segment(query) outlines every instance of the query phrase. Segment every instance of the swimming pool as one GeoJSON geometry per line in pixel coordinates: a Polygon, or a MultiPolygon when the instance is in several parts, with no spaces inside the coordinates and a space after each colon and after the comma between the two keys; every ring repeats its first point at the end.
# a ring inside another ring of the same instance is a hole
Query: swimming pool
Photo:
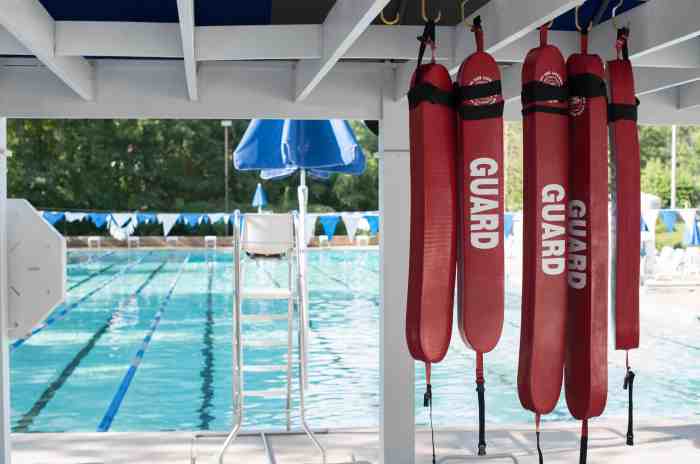
{"type": "MultiPolygon", "coordinates": [[[[11,354],[11,398],[13,430],[21,432],[82,431],[226,430],[231,426],[231,345],[232,267],[230,254],[224,251],[181,250],[175,251],[69,251],[68,299],[30,339],[14,344],[11,354]]],[[[311,323],[308,418],[313,427],[354,427],[378,425],[379,267],[378,251],[347,251],[309,252],[310,315],[311,323]]],[[[637,417],[700,417],[700,353],[698,313],[669,305],[662,308],[643,307],[641,349],[631,355],[635,373],[635,405],[637,417]]],[[[488,422],[495,424],[530,422],[533,417],[521,408],[515,391],[520,320],[518,279],[510,278],[508,284],[506,320],[502,341],[494,352],[486,355],[486,382],[488,422]]],[[[446,361],[433,367],[434,420],[437,427],[475,426],[474,358],[455,333],[446,361]]],[[[286,373],[268,368],[286,362],[286,320],[243,322],[246,390],[274,392],[285,387],[286,373]]],[[[245,428],[280,429],[286,425],[284,397],[264,396],[245,398],[245,428]]],[[[625,355],[611,350],[607,417],[626,416],[627,397],[622,388],[625,355]]],[[[246,263],[245,281],[251,286],[284,285],[287,266],[276,262],[246,263]]],[[[245,301],[242,313],[286,313],[286,302],[245,301]]],[[[428,416],[422,407],[423,367],[416,364],[416,421],[425,425],[428,416]]],[[[547,420],[565,420],[570,417],[563,399],[547,420]]],[[[292,415],[292,427],[298,426],[298,417],[292,415]]]]}

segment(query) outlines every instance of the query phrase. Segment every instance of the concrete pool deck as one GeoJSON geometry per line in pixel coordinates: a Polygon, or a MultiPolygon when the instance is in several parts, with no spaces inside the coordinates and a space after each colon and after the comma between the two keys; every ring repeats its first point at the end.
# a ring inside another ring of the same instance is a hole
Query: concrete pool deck
{"type": "MultiPolygon", "coordinates": [[[[13,434],[13,464],[75,464],[150,463],[190,464],[192,432],[154,432],[150,433],[53,433],[13,434]]],[[[590,422],[588,464],[663,464],[672,462],[680,464],[700,462],[700,419],[696,422],[665,420],[654,421],[647,419],[639,422],[635,429],[635,447],[625,446],[626,421],[622,419],[610,420],[601,419],[590,422]]],[[[489,455],[485,458],[473,455],[477,439],[475,430],[453,429],[439,429],[436,436],[439,464],[474,462],[533,464],[538,462],[535,446],[535,435],[532,427],[520,425],[512,427],[491,427],[487,433],[489,455]]],[[[320,463],[319,455],[304,434],[250,433],[241,435],[226,455],[225,463],[265,464],[320,463]]],[[[364,429],[321,432],[318,437],[328,450],[328,463],[379,463],[379,443],[377,431],[364,429]]],[[[572,422],[559,423],[544,423],[542,430],[542,446],[546,464],[560,464],[578,462],[580,424],[572,422]]],[[[416,437],[416,464],[429,464],[431,460],[430,431],[421,428],[416,437]]],[[[198,440],[198,463],[211,463],[223,437],[208,437],[198,440]]]]}

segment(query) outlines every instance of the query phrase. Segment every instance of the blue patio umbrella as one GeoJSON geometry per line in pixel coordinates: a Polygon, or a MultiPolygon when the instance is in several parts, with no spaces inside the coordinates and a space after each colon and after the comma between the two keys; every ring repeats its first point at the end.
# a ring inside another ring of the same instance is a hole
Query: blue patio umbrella
{"type": "MultiPolygon", "coordinates": [[[[300,171],[300,185],[298,191],[300,217],[305,218],[308,195],[306,184],[306,173],[318,178],[326,179],[333,173],[359,175],[364,172],[366,165],[365,156],[348,122],[344,120],[266,120],[258,119],[251,122],[234,154],[234,167],[239,170],[260,170],[262,179],[274,179],[287,177],[300,171]]],[[[304,237],[304,221],[299,222],[299,236],[304,237]]]]}
{"type": "MultiPolygon", "coordinates": [[[[313,177],[326,179],[333,173],[360,175],[365,171],[365,157],[348,122],[344,120],[264,120],[258,119],[251,122],[234,153],[234,167],[239,170],[260,170],[262,179],[275,179],[287,177],[299,171],[300,175],[300,185],[298,189],[299,217],[297,233],[300,238],[305,237],[305,221],[308,199],[308,190],[306,184],[307,171],[313,177]]],[[[306,263],[306,242],[302,238],[299,243],[300,293],[304,296],[304,300],[308,302],[305,273],[306,263]]],[[[308,309],[305,303],[302,308],[303,320],[308,322],[308,309]]],[[[304,331],[308,332],[308,323],[304,323],[304,331]]],[[[307,348],[304,341],[302,350],[306,352],[307,348]]],[[[308,380],[304,375],[304,384],[308,380]]]]}
{"type": "Polygon", "coordinates": [[[258,213],[262,212],[262,208],[268,204],[267,196],[265,191],[260,183],[258,183],[252,202],[252,206],[258,208],[258,213]]]}

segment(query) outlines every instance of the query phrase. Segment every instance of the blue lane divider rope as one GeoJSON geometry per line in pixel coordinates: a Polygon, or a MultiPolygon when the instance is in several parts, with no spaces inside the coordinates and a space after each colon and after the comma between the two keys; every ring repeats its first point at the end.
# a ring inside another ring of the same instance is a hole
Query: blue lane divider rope
{"type": "Polygon", "coordinates": [[[73,303],[61,309],[47,318],[44,322],[32,329],[30,333],[21,338],[18,339],[10,345],[12,351],[22,346],[25,342],[38,333],[57,322],[63,319],[74,309],[103,289],[109,285],[115,280],[121,276],[126,272],[144,260],[147,255],[145,255],[134,262],[126,266],[120,271],[73,303]]]}
{"type": "Polygon", "coordinates": [[[28,411],[20,418],[12,429],[13,432],[22,433],[27,433],[36,418],[52,399],[79,366],[83,359],[89,355],[92,350],[104,334],[110,330],[112,326],[119,318],[122,313],[135,302],[138,296],[164,267],[167,262],[163,262],[155,269],[151,273],[145,281],[130,296],[125,298],[117,304],[116,310],[110,312],[109,316],[105,322],[93,335],[83,347],[66,366],[57,378],[53,381],[48,386],[28,411]]]}
{"type": "Polygon", "coordinates": [[[189,254],[183,262],[167,293],[154,317],[141,345],[132,361],[115,394],[108,408],[98,426],[97,432],[107,432],[111,426],[113,421],[116,416],[138,368],[167,307],[174,292],[175,288],[190,257],[189,254]]]}

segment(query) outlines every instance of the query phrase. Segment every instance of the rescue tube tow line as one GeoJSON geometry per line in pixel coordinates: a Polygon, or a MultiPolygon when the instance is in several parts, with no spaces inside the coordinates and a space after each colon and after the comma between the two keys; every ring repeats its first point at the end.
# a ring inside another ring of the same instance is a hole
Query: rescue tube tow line
{"type": "Polygon", "coordinates": [[[587,53],[588,31],[581,31],[581,53],[571,55],[567,62],[571,140],[570,175],[570,200],[568,210],[568,318],[567,349],[565,365],[565,390],[568,409],[575,418],[582,421],[580,463],[586,463],[589,419],[601,415],[605,408],[607,396],[607,318],[608,292],[608,157],[607,134],[607,92],[604,80],[604,67],[600,56],[587,53]]]}
{"type": "MultiPolygon", "coordinates": [[[[408,95],[410,119],[411,210],[408,294],[406,313],[406,337],[409,350],[413,358],[426,364],[426,390],[423,406],[430,408],[431,426],[432,430],[432,389],[430,377],[431,363],[440,362],[447,353],[452,331],[457,249],[456,156],[455,114],[453,105],[452,82],[448,70],[434,60],[435,38],[435,21],[427,20],[423,35],[418,38],[421,44],[416,68],[408,95]],[[429,46],[433,57],[430,63],[422,64],[424,53],[429,46]]],[[[435,462],[435,450],[433,441],[433,459],[435,462]]]]}
{"type": "Polygon", "coordinates": [[[502,95],[500,70],[494,58],[484,51],[483,31],[480,18],[476,16],[472,28],[476,42],[476,52],[467,57],[460,67],[455,91],[458,131],[458,177],[459,231],[458,300],[459,328],[463,341],[476,352],[476,381],[479,410],[479,432],[478,455],[486,455],[485,424],[485,399],[483,357],[496,346],[501,334],[504,316],[504,273],[503,217],[504,213],[503,190],[503,115],[504,101],[502,95]]]}
{"type": "Polygon", "coordinates": [[[633,427],[633,396],[632,391],[635,374],[630,368],[628,350],[638,348],[640,331],[639,296],[640,269],[639,264],[639,252],[641,246],[640,234],[634,224],[640,223],[641,209],[639,200],[640,192],[640,150],[637,123],[637,109],[638,101],[635,96],[634,77],[628,49],[629,28],[618,28],[616,41],[617,59],[607,62],[607,73],[610,104],[608,114],[611,146],[613,183],[615,187],[612,193],[614,248],[611,278],[613,319],[615,326],[615,349],[625,351],[626,374],[623,386],[629,392],[627,445],[634,445],[633,427]]]}
{"type": "Polygon", "coordinates": [[[522,82],[524,169],[523,255],[521,327],[518,372],[518,393],[522,406],[535,414],[538,456],[543,461],[540,445],[540,416],[551,412],[557,404],[562,388],[566,341],[567,298],[568,294],[566,262],[566,206],[569,199],[569,167],[570,145],[566,63],[559,49],[547,43],[548,24],[540,28],[540,46],[529,52],[523,65],[522,82]]]}

